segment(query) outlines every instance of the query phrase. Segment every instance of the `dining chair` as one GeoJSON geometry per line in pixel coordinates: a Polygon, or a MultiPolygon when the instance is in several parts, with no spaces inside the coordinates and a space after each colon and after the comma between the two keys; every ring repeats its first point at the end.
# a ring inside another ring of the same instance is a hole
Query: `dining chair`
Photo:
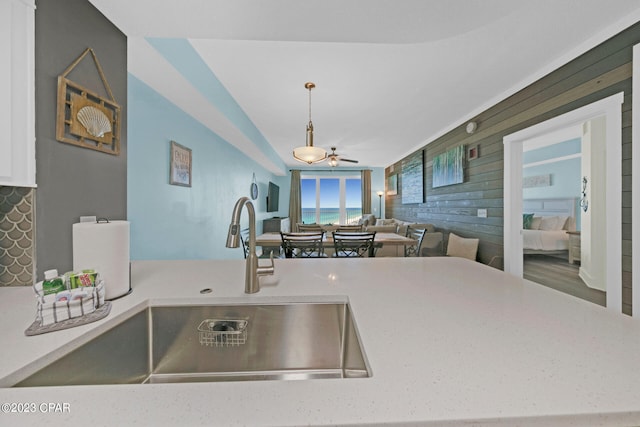
{"type": "Polygon", "coordinates": [[[334,231],[341,232],[360,232],[364,231],[363,229],[363,225],[361,224],[358,224],[354,225],[339,225],[337,229],[334,231]]]}
{"type": "Polygon", "coordinates": [[[247,258],[249,251],[249,228],[245,228],[240,231],[240,238],[243,250],[243,254],[245,259],[247,258]]]}
{"type": "Polygon", "coordinates": [[[335,253],[334,254],[335,257],[371,257],[375,256],[374,240],[376,232],[341,232],[335,231],[332,233],[335,253]]]}
{"type": "Polygon", "coordinates": [[[318,232],[290,233],[281,232],[282,248],[286,258],[324,258],[328,256],[324,252],[323,240],[324,236],[324,231],[318,232]]]}
{"type": "Polygon", "coordinates": [[[421,251],[423,241],[426,234],[427,230],[422,228],[413,228],[410,226],[408,226],[405,236],[409,238],[417,240],[417,243],[414,245],[405,245],[404,250],[404,257],[418,257],[422,256],[421,251]]]}
{"type": "Polygon", "coordinates": [[[319,232],[323,231],[321,225],[319,224],[308,224],[298,223],[297,226],[297,232],[319,232]]]}
{"type": "MultiPolygon", "coordinates": [[[[240,238],[243,250],[243,254],[245,259],[246,259],[249,253],[249,228],[245,228],[240,231],[240,238]]],[[[258,258],[270,258],[270,253],[273,252],[273,257],[280,257],[280,248],[278,245],[277,247],[273,247],[261,248],[264,250],[260,251],[257,247],[256,249],[258,258]]]]}

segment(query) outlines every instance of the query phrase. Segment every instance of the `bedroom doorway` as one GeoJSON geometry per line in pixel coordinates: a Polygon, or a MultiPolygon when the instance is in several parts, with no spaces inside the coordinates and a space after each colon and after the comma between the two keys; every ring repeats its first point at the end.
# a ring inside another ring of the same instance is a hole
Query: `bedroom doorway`
{"type": "Polygon", "coordinates": [[[605,120],[602,116],[583,124],[561,129],[523,142],[523,277],[534,282],[605,307],[606,297],[604,259],[600,246],[593,247],[592,242],[605,240],[606,236],[600,236],[602,228],[593,229],[591,222],[593,216],[604,215],[603,208],[598,213],[588,207],[590,203],[597,208],[603,204],[591,198],[599,187],[583,186],[582,177],[589,182],[605,182],[603,163],[604,156],[592,156],[593,151],[604,150],[604,130],[605,120]],[[587,195],[582,201],[580,196],[583,189],[587,195]],[[588,209],[582,210],[581,204],[588,209]]]}
{"type": "MultiPolygon", "coordinates": [[[[621,225],[622,221],[621,212],[621,129],[623,92],[609,97],[504,137],[504,247],[504,270],[519,277],[523,277],[523,244],[522,229],[523,207],[523,146],[525,142],[553,132],[557,132],[563,129],[579,126],[595,118],[604,117],[606,154],[604,159],[605,181],[602,185],[601,196],[605,202],[598,203],[594,199],[590,208],[604,211],[606,206],[605,224],[599,223],[603,230],[604,242],[598,242],[602,250],[604,261],[606,292],[606,307],[617,312],[622,312],[621,225]]],[[[591,187],[599,184],[591,181],[591,187]]]]}

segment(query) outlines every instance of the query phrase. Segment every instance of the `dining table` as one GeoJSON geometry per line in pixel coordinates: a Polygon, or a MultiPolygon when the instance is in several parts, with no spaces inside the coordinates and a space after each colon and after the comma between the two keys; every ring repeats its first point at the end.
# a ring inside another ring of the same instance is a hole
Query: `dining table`
{"type": "MultiPolygon", "coordinates": [[[[408,245],[411,246],[417,244],[417,240],[409,237],[403,236],[399,234],[387,232],[377,232],[375,236],[374,243],[379,248],[376,252],[376,257],[385,256],[404,256],[404,247],[408,245]]],[[[282,242],[280,233],[276,232],[267,232],[256,237],[256,246],[263,246],[263,252],[268,251],[272,251],[280,246],[282,242]]],[[[333,237],[331,233],[325,233],[323,240],[323,245],[327,254],[330,255],[333,249],[333,237]]]]}

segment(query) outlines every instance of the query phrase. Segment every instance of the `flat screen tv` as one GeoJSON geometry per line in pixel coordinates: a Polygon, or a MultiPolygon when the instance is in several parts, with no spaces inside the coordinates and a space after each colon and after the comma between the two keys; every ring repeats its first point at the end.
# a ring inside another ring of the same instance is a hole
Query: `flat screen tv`
{"type": "Polygon", "coordinates": [[[279,187],[275,184],[270,181],[268,186],[267,203],[267,212],[277,212],[279,209],[279,187]]]}

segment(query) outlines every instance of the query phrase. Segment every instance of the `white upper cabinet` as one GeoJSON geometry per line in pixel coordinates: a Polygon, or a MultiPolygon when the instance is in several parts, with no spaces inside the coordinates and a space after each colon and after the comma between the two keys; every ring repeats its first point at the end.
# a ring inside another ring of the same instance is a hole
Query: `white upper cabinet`
{"type": "Polygon", "coordinates": [[[5,58],[0,63],[0,185],[31,187],[36,187],[35,172],[35,51],[34,47],[35,29],[35,0],[0,0],[0,58],[5,58]]]}

